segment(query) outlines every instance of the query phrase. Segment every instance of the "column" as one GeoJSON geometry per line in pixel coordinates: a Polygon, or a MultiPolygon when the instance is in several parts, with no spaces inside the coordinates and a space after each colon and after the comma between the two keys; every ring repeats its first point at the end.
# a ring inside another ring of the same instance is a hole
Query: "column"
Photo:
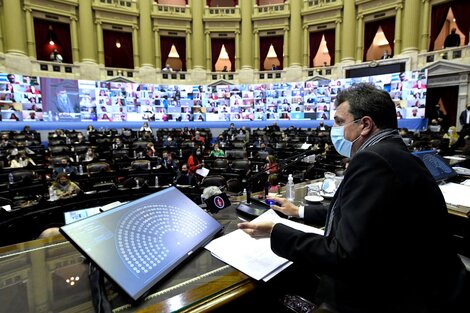
{"type": "Polygon", "coordinates": [[[398,55],[401,53],[402,38],[401,39],[402,27],[402,15],[403,7],[401,4],[396,6],[395,11],[396,9],[395,29],[394,38],[395,36],[394,43],[394,51],[392,51],[393,56],[398,55]]]}
{"type": "Polygon", "coordinates": [[[153,30],[154,34],[155,46],[155,65],[156,69],[162,69],[161,50],[161,45],[160,40],[159,29],[158,27],[154,27],[153,30]]]}
{"type": "Polygon", "coordinates": [[[341,34],[342,36],[341,29],[342,19],[337,19],[335,22],[336,26],[335,31],[335,64],[336,64],[340,63],[341,59],[341,34]]]}
{"type": "Polygon", "coordinates": [[[29,57],[32,58],[36,58],[35,44],[34,31],[32,12],[32,8],[26,8],[24,9],[25,13],[26,35],[27,41],[27,52],[29,57]]]}
{"type": "MultiPolygon", "coordinates": [[[[301,8],[302,10],[303,1],[294,1],[289,1],[290,9],[290,32],[294,35],[290,36],[290,41],[285,43],[288,43],[289,57],[289,66],[300,66],[302,58],[302,42],[299,42],[299,38],[296,36],[301,34],[302,29],[301,8]]],[[[307,41],[303,41],[303,45],[307,45],[307,41]]]]}
{"type": "Polygon", "coordinates": [[[139,0],[139,14],[140,12],[139,20],[139,24],[140,32],[139,30],[140,44],[140,48],[141,66],[148,67],[153,67],[154,54],[152,47],[152,21],[151,14],[153,6],[153,0],[139,0]]]}
{"type": "Polygon", "coordinates": [[[422,22],[421,29],[420,34],[421,32],[420,51],[422,52],[426,52],[428,51],[429,41],[429,23],[430,9],[430,5],[429,0],[422,0],[423,4],[422,14],[422,22]]]}
{"type": "Polygon", "coordinates": [[[203,20],[204,8],[204,1],[192,0],[191,2],[192,16],[193,36],[192,45],[193,67],[195,69],[203,69],[205,64],[204,31],[204,24],[203,20]]]}
{"type": "MultiPolygon", "coordinates": [[[[98,20],[94,23],[96,23],[96,28],[98,48],[97,47],[98,57],[98,64],[105,65],[104,50],[103,34],[102,23],[100,20],[98,20]]],[[[83,53],[82,55],[82,60],[83,58],[83,53]]]]}
{"type": "Polygon", "coordinates": [[[239,71],[241,67],[240,64],[240,48],[241,44],[240,39],[240,32],[241,31],[237,30],[235,32],[235,67],[235,71],[239,71]]]}
{"type": "MultiPolygon", "coordinates": [[[[206,51],[206,69],[209,71],[213,71],[212,66],[212,59],[211,42],[210,31],[205,31],[205,39],[206,43],[205,47],[206,51]]],[[[213,57],[218,57],[217,55],[213,57]]]]}
{"type": "Polygon", "coordinates": [[[4,34],[6,49],[6,53],[16,53],[26,55],[27,50],[26,41],[26,31],[21,21],[25,20],[22,12],[22,7],[21,5],[22,1],[3,1],[4,11],[4,25],[8,25],[4,29],[4,34]]]}
{"type": "Polygon", "coordinates": [[[343,14],[343,28],[341,41],[342,53],[342,57],[341,61],[354,61],[355,57],[354,54],[355,42],[355,37],[352,33],[356,30],[355,1],[344,1],[343,14]]]}
{"type": "Polygon", "coordinates": [[[256,1],[245,0],[243,1],[239,1],[240,10],[241,14],[241,37],[240,41],[243,42],[243,46],[241,46],[241,54],[240,58],[241,62],[241,68],[259,68],[259,56],[257,61],[255,56],[254,65],[253,61],[252,47],[254,39],[254,55],[259,54],[259,38],[257,39],[255,33],[255,38],[253,38],[253,34],[252,17],[253,6],[256,1]]]}
{"type": "Polygon", "coordinates": [[[419,32],[420,8],[420,2],[415,0],[404,0],[403,24],[406,25],[406,31],[403,32],[402,52],[418,52],[419,32]]]}
{"type": "Polygon", "coordinates": [[[302,66],[308,68],[310,67],[309,52],[310,43],[309,39],[309,35],[308,26],[304,25],[303,28],[303,43],[304,41],[303,50],[303,62],[302,66]]]}
{"type": "Polygon", "coordinates": [[[139,28],[137,25],[133,25],[132,28],[132,34],[133,50],[134,68],[137,68],[141,66],[140,62],[139,49],[139,28]]]}
{"type": "Polygon", "coordinates": [[[288,47],[289,43],[289,28],[287,27],[284,28],[283,48],[283,56],[278,56],[277,55],[278,59],[283,58],[283,68],[285,69],[288,67],[289,63],[289,51],[288,47]]]}
{"type": "Polygon", "coordinates": [[[260,40],[259,36],[259,32],[260,31],[256,30],[254,32],[254,69],[257,71],[261,70],[260,69],[260,53],[259,48],[260,50],[259,43],[260,40]]]}
{"type": "Polygon", "coordinates": [[[192,42],[191,30],[187,28],[186,33],[186,66],[187,70],[191,69],[193,67],[192,56],[191,42],[192,42]]]}
{"type": "Polygon", "coordinates": [[[79,36],[78,32],[77,21],[78,20],[76,16],[72,16],[70,17],[71,35],[71,39],[72,57],[72,61],[74,62],[78,62],[80,58],[79,51],[78,36],[79,36]]]}
{"type": "Polygon", "coordinates": [[[356,62],[358,62],[359,63],[363,61],[363,56],[364,50],[370,48],[368,47],[364,47],[364,17],[362,14],[357,16],[357,36],[356,45],[357,43],[356,50],[356,62]]]}
{"type": "MultiPolygon", "coordinates": [[[[94,22],[93,19],[92,4],[92,0],[81,0],[78,7],[79,13],[80,26],[79,39],[79,45],[81,61],[86,61],[96,63],[96,56],[95,51],[97,51],[97,47],[96,43],[95,38],[97,38],[98,46],[103,45],[102,38],[102,29],[97,29],[97,36],[95,36],[93,29],[94,22]]],[[[103,61],[99,61],[100,64],[104,64],[104,55],[103,53],[102,59],[103,61]]],[[[100,52],[98,49],[98,53],[100,52]]]]}

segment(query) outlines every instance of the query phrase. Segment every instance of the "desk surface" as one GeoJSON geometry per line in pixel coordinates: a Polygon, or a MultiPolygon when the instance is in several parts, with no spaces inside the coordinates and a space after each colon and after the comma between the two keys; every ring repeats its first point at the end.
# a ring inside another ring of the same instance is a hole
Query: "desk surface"
{"type": "MultiPolygon", "coordinates": [[[[88,264],[78,251],[62,237],[58,237],[34,241],[0,248],[0,312],[46,312],[50,311],[89,312],[93,311],[88,276],[88,264]]],[[[153,288],[148,296],[138,304],[132,306],[122,292],[110,283],[105,284],[109,299],[114,309],[120,312],[165,312],[182,311],[201,312],[221,305],[252,290],[256,283],[250,278],[212,256],[208,250],[201,249],[186,262],[153,288]]],[[[234,230],[238,221],[234,205],[213,216],[225,227],[225,234],[234,230]]]]}
{"type": "MultiPolygon", "coordinates": [[[[57,237],[33,241],[0,248],[0,312],[92,312],[91,292],[88,277],[88,264],[80,253],[62,237],[57,237]]],[[[110,283],[106,284],[109,299],[116,312],[203,312],[220,306],[252,290],[257,286],[255,281],[212,256],[208,250],[201,249],[152,289],[149,296],[136,305],[131,305],[122,292],[110,283]]],[[[225,234],[235,230],[239,221],[235,209],[237,202],[233,200],[233,205],[213,215],[225,227],[225,234]]],[[[305,183],[296,185],[296,199],[303,199],[305,192],[305,183]]]]}

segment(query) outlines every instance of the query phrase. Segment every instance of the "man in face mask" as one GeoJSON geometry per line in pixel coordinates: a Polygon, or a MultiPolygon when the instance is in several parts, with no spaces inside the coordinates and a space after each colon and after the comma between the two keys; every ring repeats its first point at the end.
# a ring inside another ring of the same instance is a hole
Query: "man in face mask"
{"type": "Polygon", "coordinates": [[[283,198],[272,197],[279,204],[271,207],[287,215],[303,218],[305,222],[314,225],[325,224],[324,235],[305,233],[280,223],[266,222],[244,222],[238,226],[250,235],[257,237],[270,236],[271,248],[276,254],[294,262],[294,274],[288,274],[297,283],[306,277],[312,277],[312,281],[304,283],[306,294],[313,284],[317,274],[320,278],[315,295],[316,303],[322,303],[332,311],[345,313],[362,312],[470,312],[465,297],[466,271],[464,265],[452,247],[451,236],[443,225],[447,218],[446,204],[439,188],[423,163],[409,152],[398,132],[395,106],[388,93],[368,84],[358,84],[338,94],[331,138],[336,150],[351,159],[342,182],[331,201],[327,213],[317,206],[297,207],[283,198]]]}
{"type": "Polygon", "coordinates": [[[468,131],[470,128],[470,103],[467,103],[466,108],[466,109],[462,111],[459,117],[459,120],[462,126],[462,131],[468,131]]]}

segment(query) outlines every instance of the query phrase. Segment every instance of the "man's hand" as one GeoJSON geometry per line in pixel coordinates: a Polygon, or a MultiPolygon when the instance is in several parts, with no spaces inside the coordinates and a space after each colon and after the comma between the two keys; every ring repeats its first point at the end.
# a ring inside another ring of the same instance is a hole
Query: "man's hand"
{"type": "Polygon", "coordinates": [[[284,214],[288,216],[299,217],[299,208],[290,202],[285,198],[281,198],[273,196],[268,196],[268,199],[271,199],[280,204],[280,206],[276,205],[272,205],[271,208],[284,214]]]}
{"type": "Polygon", "coordinates": [[[241,229],[246,233],[253,237],[269,237],[275,224],[275,223],[269,221],[266,221],[262,222],[257,222],[259,223],[251,222],[247,222],[239,223],[238,226],[241,229]]]}

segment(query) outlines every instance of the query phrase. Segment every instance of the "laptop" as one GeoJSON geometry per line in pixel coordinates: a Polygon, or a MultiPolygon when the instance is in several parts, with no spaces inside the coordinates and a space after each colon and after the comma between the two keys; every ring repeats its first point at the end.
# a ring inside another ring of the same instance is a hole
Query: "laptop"
{"type": "Polygon", "coordinates": [[[151,288],[192,254],[196,250],[209,242],[222,228],[221,224],[203,210],[175,187],[171,187],[104,212],[61,227],[60,232],[89,260],[133,299],[137,300],[148,292],[151,288]]]}
{"type": "Polygon", "coordinates": [[[419,151],[411,153],[421,159],[427,168],[434,178],[438,183],[444,183],[449,182],[450,179],[455,177],[459,175],[455,171],[441,156],[437,154],[437,151],[431,150],[424,151],[419,151]]]}

